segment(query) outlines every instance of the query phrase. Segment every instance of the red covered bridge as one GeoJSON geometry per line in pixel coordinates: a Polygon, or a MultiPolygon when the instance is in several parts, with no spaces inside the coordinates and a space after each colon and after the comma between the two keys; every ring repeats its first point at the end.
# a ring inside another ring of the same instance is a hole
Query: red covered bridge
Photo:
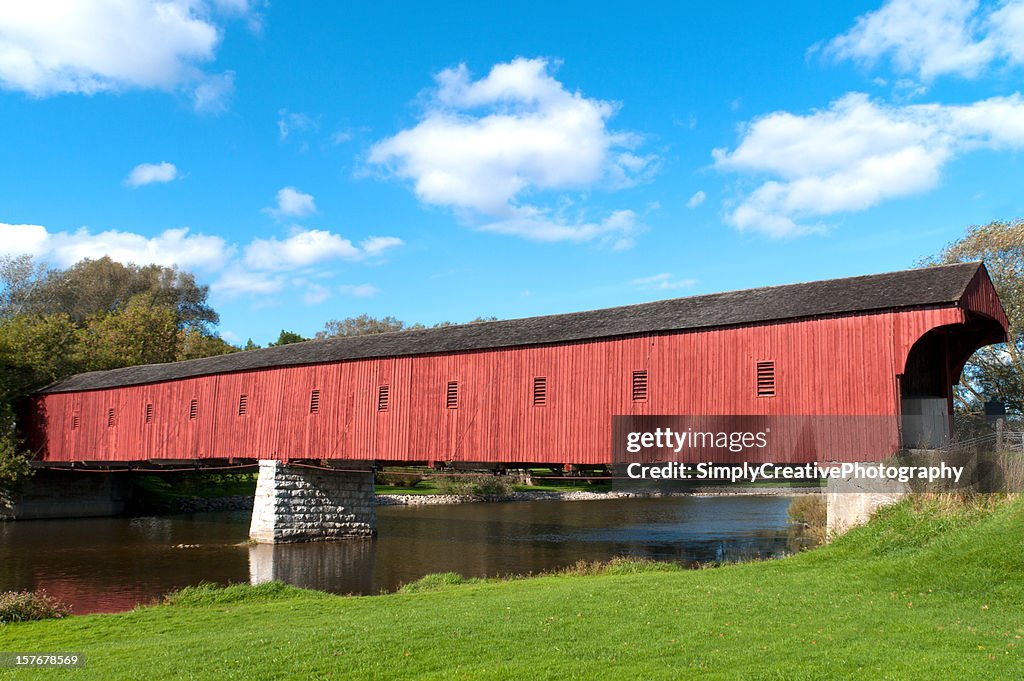
{"type": "MultiPolygon", "coordinates": [[[[24,426],[41,462],[103,465],[164,460],[345,460],[367,462],[484,462],[488,464],[610,464],[612,415],[703,414],[796,415],[922,415],[949,424],[953,386],[974,350],[1006,339],[1007,320],[983,264],[968,263],[891,273],[674,299],[611,309],[297,344],[171,364],[141,366],[74,376],[36,393],[24,426]]],[[[892,448],[900,447],[899,432],[893,432],[892,448]]]]}

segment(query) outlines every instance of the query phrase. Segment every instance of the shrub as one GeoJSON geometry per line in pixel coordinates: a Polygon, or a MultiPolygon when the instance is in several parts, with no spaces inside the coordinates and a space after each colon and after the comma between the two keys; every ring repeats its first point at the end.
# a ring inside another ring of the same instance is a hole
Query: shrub
{"type": "Polygon", "coordinates": [[[438,491],[442,494],[462,495],[492,497],[499,497],[510,496],[514,491],[514,481],[506,476],[482,475],[469,475],[456,477],[444,476],[437,478],[436,483],[438,491]]]}
{"type": "Polygon", "coordinates": [[[823,544],[827,537],[827,507],[824,497],[815,494],[796,497],[791,503],[788,509],[788,514],[793,524],[793,531],[790,538],[791,544],[798,550],[805,550],[823,544]]]}
{"type": "Polygon", "coordinates": [[[0,593],[0,623],[9,623],[67,617],[70,613],[71,607],[49,595],[43,590],[37,591],[9,591],[0,593]]]}
{"type": "Polygon", "coordinates": [[[416,473],[412,473],[391,472],[389,473],[377,473],[374,480],[377,484],[395,487],[413,488],[426,479],[423,475],[416,473]]]}

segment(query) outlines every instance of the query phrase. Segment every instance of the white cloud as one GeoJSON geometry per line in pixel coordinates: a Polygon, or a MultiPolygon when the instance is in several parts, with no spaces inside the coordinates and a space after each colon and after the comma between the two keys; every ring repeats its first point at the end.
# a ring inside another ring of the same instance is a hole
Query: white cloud
{"type": "Polygon", "coordinates": [[[384,237],[372,236],[360,243],[360,245],[366,255],[373,256],[378,255],[389,249],[402,245],[404,243],[400,238],[394,237],[384,237]]]}
{"type": "Polygon", "coordinates": [[[228,298],[232,298],[240,296],[263,296],[277,294],[286,288],[287,278],[282,274],[271,274],[249,270],[237,264],[233,264],[221,274],[211,286],[213,292],[228,298]]]}
{"type": "Polygon", "coordinates": [[[687,208],[695,208],[701,205],[706,199],[706,193],[702,190],[697,190],[688,200],[686,204],[687,208]]]}
{"type": "Polygon", "coordinates": [[[739,146],[735,150],[714,149],[715,167],[761,177],[761,184],[743,198],[727,218],[737,227],[783,236],[821,229],[818,218],[840,212],[865,210],[887,199],[928,191],[937,185],[946,162],[976,149],[1018,149],[1024,147],[1024,100],[1019,94],[988,99],[968,105],[927,104],[895,106],[874,102],[866,95],[853,92],[833,102],[829,108],[802,115],[779,111],[756,119],[745,127],[739,146]]]}
{"type": "Polygon", "coordinates": [[[154,183],[166,183],[172,181],[178,177],[178,172],[175,165],[164,161],[156,164],[148,163],[143,163],[136,166],[130,173],[124,181],[125,185],[133,188],[154,183]]]}
{"type": "Polygon", "coordinates": [[[303,300],[306,305],[315,305],[326,301],[330,296],[330,291],[325,287],[319,284],[313,283],[307,283],[305,291],[303,295],[303,300]]]}
{"type": "Polygon", "coordinates": [[[245,249],[244,262],[249,267],[262,270],[290,270],[308,266],[321,261],[338,258],[355,260],[363,256],[362,251],[353,245],[351,241],[331,232],[313,229],[299,231],[285,239],[255,239],[245,249]]]}
{"type": "Polygon", "coordinates": [[[47,254],[50,238],[48,230],[44,227],[39,225],[19,224],[10,224],[0,223],[0,254],[13,256],[20,255],[30,255],[41,258],[47,254]]]}
{"type": "Polygon", "coordinates": [[[199,111],[209,113],[221,113],[227,110],[229,100],[234,91],[234,71],[228,71],[220,74],[212,74],[204,75],[196,81],[192,94],[194,108],[199,111]]]}
{"type": "Polygon", "coordinates": [[[277,123],[279,138],[282,142],[286,141],[291,137],[297,134],[316,133],[319,129],[319,121],[309,115],[299,112],[292,112],[285,108],[278,110],[278,118],[277,123]]]}
{"type": "MultiPolygon", "coordinates": [[[[598,187],[617,188],[630,185],[652,172],[657,159],[634,152],[640,141],[636,135],[608,130],[607,122],[618,109],[615,103],[585,97],[580,92],[570,92],[550,75],[548,60],[518,58],[511,62],[495,65],[487,76],[473,82],[465,65],[443,70],[435,76],[436,87],[418,124],[372,146],[368,162],[385,168],[394,177],[411,181],[417,196],[426,203],[456,209],[463,218],[483,229],[547,240],[587,240],[580,235],[601,233],[600,229],[563,224],[540,218],[552,210],[537,203],[545,192],[578,192],[598,187]],[[521,202],[528,194],[531,203],[521,202]]],[[[602,222],[622,222],[613,216],[602,222]]]]}
{"type": "Polygon", "coordinates": [[[59,266],[69,266],[84,258],[96,259],[107,256],[120,262],[140,264],[154,263],[167,266],[177,265],[185,269],[214,271],[223,266],[232,255],[233,249],[220,237],[189,233],[188,228],[169,229],[154,237],[148,237],[135,233],[112,230],[93,232],[84,227],[72,232],[51,232],[40,225],[12,225],[0,223],[0,254],[30,254],[59,266]]]}
{"type": "Polygon", "coordinates": [[[980,5],[976,0],[890,0],[879,9],[861,16],[850,30],[827,43],[824,48],[825,54],[836,59],[847,59],[870,67],[887,56],[896,72],[913,75],[922,81],[929,82],[942,75],[955,75],[967,78],[975,78],[992,64],[1000,61],[1024,63],[1024,1],[1010,0],[995,6],[991,4],[980,5]]]}
{"type": "Polygon", "coordinates": [[[194,98],[197,108],[216,108],[230,90],[230,75],[208,73],[202,67],[213,60],[222,35],[219,21],[229,15],[245,14],[249,10],[248,3],[199,0],[36,0],[32,2],[0,2],[0,86],[41,97],[62,93],[92,94],[111,91],[118,92],[135,88],[185,92],[194,98]]]}
{"type": "MultiPolygon", "coordinates": [[[[250,296],[269,296],[290,291],[298,295],[309,305],[321,302],[329,297],[331,289],[315,280],[332,276],[334,272],[322,266],[333,260],[361,261],[403,244],[397,237],[369,237],[356,246],[349,240],[331,232],[298,228],[287,238],[255,239],[243,247],[228,242],[221,237],[190,233],[188,228],[169,229],[153,237],[115,230],[95,232],[83,227],[75,231],[52,232],[41,225],[0,223],[0,255],[28,254],[56,266],[67,267],[85,258],[96,259],[107,256],[119,262],[143,265],[153,263],[165,266],[174,266],[212,278],[211,290],[225,297],[250,296]]],[[[368,296],[377,293],[371,284],[363,284],[343,290],[349,295],[368,296]]]]}
{"type": "Polygon", "coordinates": [[[337,145],[353,140],[353,134],[347,130],[340,130],[333,133],[330,138],[331,143],[337,145]]]}
{"type": "Polygon", "coordinates": [[[276,217],[282,217],[286,216],[297,217],[307,216],[317,212],[313,195],[301,192],[294,187],[288,186],[279,190],[276,195],[276,206],[272,208],[267,208],[263,210],[276,217]]]}
{"type": "Polygon", "coordinates": [[[550,216],[546,213],[535,212],[482,224],[477,228],[483,231],[518,236],[538,242],[551,242],[568,241],[578,243],[586,242],[598,239],[617,250],[622,250],[634,246],[634,236],[646,228],[638,221],[635,212],[628,210],[617,210],[600,222],[570,221],[558,216],[550,216]]]}
{"type": "Polygon", "coordinates": [[[342,285],[339,289],[342,294],[354,297],[373,297],[380,293],[380,289],[372,284],[364,283],[365,284],[351,285],[342,285]]]}
{"type": "Polygon", "coordinates": [[[691,288],[696,285],[697,280],[691,278],[681,279],[675,278],[671,273],[663,273],[652,276],[634,279],[628,282],[628,285],[641,290],[674,290],[686,288],[691,288]]]}

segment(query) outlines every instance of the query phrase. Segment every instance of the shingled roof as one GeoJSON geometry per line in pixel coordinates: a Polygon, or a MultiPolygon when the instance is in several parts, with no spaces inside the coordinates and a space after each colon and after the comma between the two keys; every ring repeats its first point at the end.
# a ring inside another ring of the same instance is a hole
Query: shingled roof
{"type": "Polygon", "coordinates": [[[364,336],[320,340],[180,362],[139,366],[76,375],[41,389],[41,393],[71,392],[143,384],[214,374],[371,358],[404,356],[559,343],[660,332],[743,325],[795,319],[955,304],[959,302],[976,273],[984,267],[979,261],[888,273],[694,296],[599,310],[364,336]]]}

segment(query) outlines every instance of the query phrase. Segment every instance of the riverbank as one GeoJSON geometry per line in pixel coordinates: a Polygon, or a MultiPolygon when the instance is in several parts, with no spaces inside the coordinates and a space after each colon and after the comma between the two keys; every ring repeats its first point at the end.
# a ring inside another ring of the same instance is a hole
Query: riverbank
{"type": "Polygon", "coordinates": [[[631,498],[652,498],[694,496],[797,496],[821,493],[820,488],[779,487],[735,487],[697,488],[683,492],[663,492],[577,491],[550,491],[540,490],[518,491],[511,494],[498,496],[482,495],[456,495],[435,493],[419,494],[377,492],[376,501],[379,506],[399,505],[403,506],[436,505],[487,502],[577,501],[607,500],[631,498]]]}
{"type": "MultiPolygon", "coordinates": [[[[455,578],[427,578],[403,593],[369,597],[338,597],[276,585],[191,590],[175,598],[175,603],[117,614],[3,626],[3,649],[14,651],[78,651],[87,654],[86,667],[75,673],[81,679],[146,678],[550,678],[680,678],[699,674],[713,678],[757,677],[826,678],[857,676],[903,678],[1011,678],[1022,666],[1024,579],[1024,502],[982,498],[966,505],[919,497],[882,510],[876,519],[823,548],[784,559],[686,571],[644,564],[516,580],[450,584],[455,578]]],[[[0,678],[16,678],[8,670],[0,678]]]]}

